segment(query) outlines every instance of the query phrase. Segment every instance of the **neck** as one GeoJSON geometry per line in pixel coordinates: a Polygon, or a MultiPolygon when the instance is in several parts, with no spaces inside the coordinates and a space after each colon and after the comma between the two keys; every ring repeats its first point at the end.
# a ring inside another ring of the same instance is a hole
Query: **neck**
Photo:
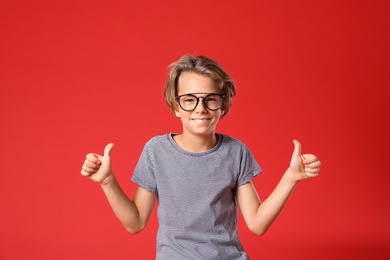
{"type": "Polygon", "coordinates": [[[202,136],[192,135],[190,136],[182,134],[181,134],[174,136],[174,139],[177,144],[183,149],[190,152],[203,152],[207,151],[211,149],[217,144],[218,140],[218,136],[215,134],[210,135],[205,137],[206,136],[202,136]]]}

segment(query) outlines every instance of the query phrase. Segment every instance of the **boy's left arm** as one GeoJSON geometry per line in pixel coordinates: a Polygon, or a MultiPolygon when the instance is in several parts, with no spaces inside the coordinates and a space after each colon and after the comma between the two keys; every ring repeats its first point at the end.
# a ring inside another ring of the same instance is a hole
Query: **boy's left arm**
{"type": "Polygon", "coordinates": [[[257,235],[261,235],[265,233],[280,213],[298,182],[305,179],[317,177],[320,169],[321,163],[314,154],[301,154],[301,145],[298,141],[294,140],[294,145],[295,147],[289,167],[274,190],[264,202],[261,202],[254,187],[252,181],[237,188],[236,194],[237,200],[240,210],[247,225],[250,230],[257,235]]]}

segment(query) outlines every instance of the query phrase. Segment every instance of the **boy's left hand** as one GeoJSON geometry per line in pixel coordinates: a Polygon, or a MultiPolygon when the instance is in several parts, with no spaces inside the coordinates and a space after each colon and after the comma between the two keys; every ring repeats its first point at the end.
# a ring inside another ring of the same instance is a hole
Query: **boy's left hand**
{"type": "Polygon", "coordinates": [[[294,150],[290,164],[289,171],[293,174],[293,178],[297,181],[298,181],[310,178],[317,177],[320,170],[321,163],[315,155],[311,154],[306,154],[302,155],[301,152],[301,144],[297,140],[293,140],[295,146],[294,150]]]}

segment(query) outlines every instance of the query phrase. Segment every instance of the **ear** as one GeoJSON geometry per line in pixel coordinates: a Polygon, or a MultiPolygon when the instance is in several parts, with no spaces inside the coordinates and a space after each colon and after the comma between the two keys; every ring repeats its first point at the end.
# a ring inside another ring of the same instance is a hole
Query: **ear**
{"type": "Polygon", "coordinates": [[[179,107],[178,103],[176,102],[174,105],[174,112],[176,117],[179,118],[180,118],[179,107]]]}
{"type": "Polygon", "coordinates": [[[179,111],[175,110],[175,115],[177,118],[181,118],[180,117],[179,111]]]}

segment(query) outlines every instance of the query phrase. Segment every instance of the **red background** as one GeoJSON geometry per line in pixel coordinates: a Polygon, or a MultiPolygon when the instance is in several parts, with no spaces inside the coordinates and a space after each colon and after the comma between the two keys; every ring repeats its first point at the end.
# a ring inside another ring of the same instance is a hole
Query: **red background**
{"type": "Polygon", "coordinates": [[[128,234],[115,218],[99,186],[78,174],[87,152],[101,152],[108,142],[115,142],[113,153],[114,171],[127,194],[132,197],[136,187],[129,179],[145,142],[154,135],[180,130],[180,124],[163,102],[162,90],[168,64],[187,53],[207,55],[219,61],[237,82],[238,90],[230,115],[219,123],[218,131],[234,136],[248,145],[265,172],[254,181],[262,200],[268,196],[288,165],[293,148],[292,139],[301,140],[304,152],[315,153],[324,162],[319,178],[299,184],[284,211],[265,236],[257,237],[250,233],[241,219],[239,228],[243,244],[252,259],[383,259],[390,256],[389,241],[389,169],[387,162],[389,155],[389,29],[387,1],[289,1],[285,0],[265,1],[73,1],[1,1],[0,6],[0,87],[1,206],[0,223],[0,259],[154,259],[155,253],[156,217],[154,213],[145,231],[135,236],[128,234]]]}

